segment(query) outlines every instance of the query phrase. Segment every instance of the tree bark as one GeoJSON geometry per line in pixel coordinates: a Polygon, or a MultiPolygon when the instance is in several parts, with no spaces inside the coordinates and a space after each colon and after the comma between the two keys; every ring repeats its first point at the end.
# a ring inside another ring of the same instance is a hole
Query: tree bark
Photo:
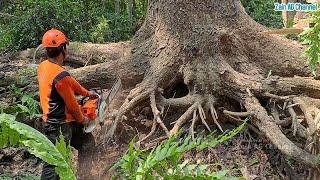
{"type": "MultiPolygon", "coordinates": [[[[289,28],[293,26],[294,17],[296,13],[293,11],[282,11],[282,15],[283,23],[285,28],[289,28]]],[[[298,1],[296,0],[281,0],[281,3],[287,4],[290,3],[295,3],[298,1]]]]}
{"type": "Polygon", "coordinates": [[[133,6],[134,0],[128,0],[127,5],[128,20],[130,24],[131,28],[132,27],[133,19],[133,6]]]}
{"type": "MultiPolygon", "coordinates": [[[[68,71],[87,88],[93,88],[97,87],[106,88],[110,88],[116,78],[116,75],[122,70],[116,70],[117,64],[119,59],[124,59],[131,54],[131,46],[129,42],[121,42],[117,43],[103,44],[79,43],[71,43],[68,47],[68,55],[65,64],[78,69],[72,69],[68,71]],[[93,65],[98,64],[100,65],[93,65]]],[[[15,74],[25,66],[36,68],[37,67],[28,65],[41,62],[45,57],[45,50],[43,49],[39,50],[35,58],[35,63],[33,59],[35,49],[28,49],[17,54],[10,62],[21,62],[19,63],[13,63],[7,64],[3,63],[0,67],[0,87],[6,87],[13,83],[13,82],[19,86],[24,86],[28,84],[37,84],[36,76],[31,76],[31,74],[23,74],[29,81],[21,81],[19,76],[15,74]]],[[[133,80],[129,76],[128,79],[124,78],[124,82],[128,81],[132,83],[138,83],[138,80],[133,80]]]]}
{"type": "Polygon", "coordinates": [[[115,5],[115,13],[118,15],[120,15],[120,0],[116,0],[114,1],[115,5]]]}
{"type": "MultiPolygon", "coordinates": [[[[123,72],[129,72],[136,68],[141,72],[145,72],[143,80],[132,90],[116,116],[113,125],[106,135],[106,140],[113,135],[118,122],[135,107],[144,104],[152,94],[156,94],[157,104],[160,108],[168,105],[166,98],[160,98],[162,90],[183,82],[188,89],[187,101],[181,101],[178,97],[171,100],[169,106],[188,107],[170,131],[170,135],[175,134],[180,127],[195,115],[199,115],[206,126],[205,115],[213,107],[218,105],[223,96],[245,105],[246,109],[258,120],[250,122],[259,128],[271,142],[285,154],[313,167],[317,167],[319,162],[315,156],[298,147],[287,138],[273,121],[275,120],[268,116],[267,109],[261,105],[256,98],[271,98],[294,94],[300,97],[302,93],[314,98],[320,97],[314,92],[319,92],[317,80],[302,78],[311,74],[305,60],[301,56],[303,50],[302,46],[289,40],[276,36],[266,36],[261,33],[267,29],[256,22],[246,13],[239,0],[216,1],[202,0],[180,0],[176,1],[168,0],[150,0],[146,19],[143,25],[132,40],[133,54],[119,64],[124,66],[123,72]],[[280,95],[270,97],[270,92],[280,95]],[[272,77],[267,77],[268,72],[272,72],[272,77]],[[274,130],[276,134],[269,132],[270,128],[274,130]],[[141,69],[141,65],[148,67],[141,69]]],[[[123,78],[129,74],[124,73],[120,76],[123,78]]],[[[307,118],[309,112],[305,112],[307,118]]],[[[312,123],[310,117],[308,122],[312,123]]]]}

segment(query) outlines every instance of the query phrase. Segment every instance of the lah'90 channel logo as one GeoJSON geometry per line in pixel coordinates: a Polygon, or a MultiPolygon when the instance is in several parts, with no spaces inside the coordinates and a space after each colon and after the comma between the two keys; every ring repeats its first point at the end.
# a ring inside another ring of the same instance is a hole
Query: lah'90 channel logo
{"type": "Polygon", "coordinates": [[[317,11],[319,9],[319,5],[317,3],[311,4],[294,3],[274,3],[275,8],[273,9],[276,11],[317,11]]]}

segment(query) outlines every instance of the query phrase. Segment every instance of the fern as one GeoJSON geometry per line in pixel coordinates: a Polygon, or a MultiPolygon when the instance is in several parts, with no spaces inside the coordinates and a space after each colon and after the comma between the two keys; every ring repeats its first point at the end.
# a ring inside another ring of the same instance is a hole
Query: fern
{"type": "Polygon", "coordinates": [[[313,75],[316,76],[316,67],[320,60],[320,35],[319,37],[320,31],[320,11],[313,11],[315,12],[311,12],[310,23],[313,23],[314,25],[313,27],[304,31],[300,36],[301,39],[303,44],[305,44],[309,45],[307,49],[305,51],[303,55],[307,57],[308,59],[308,64],[310,67],[313,75]]]}
{"type": "Polygon", "coordinates": [[[11,146],[23,146],[27,147],[30,152],[37,157],[50,164],[56,166],[56,171],[59,176],[62,180],[75,180],[76,178],[72,169],[71,159],[70,161],[71,152],[70,147],[65,144],[62,134],[59,138],[60,139],[56,142],[56,146],[48,139],[42,134],[29,126],[19,122],[15,121],[15,116],[10,115],[6,114],[0,114],[0,148],[11,146]]]}
{"type": "Polygon", "coordinates": [[[225,142],[235,136],[244,129],[245,123],[235,129],[222,135],[215,137],[211,134],[207,136],[203,135],[198,137],[194,140],[189,136],[181,142],[177,137],[172,137],[160,145],[155,149],[149,153],[142,152],[140,149],[134,149],[134,140],[130,143],[128,153],[122,157],[123,158],[110,169],[116,170],[117,174],[112,178],[136,179],[212,179],[223,179],[227,178],[229,179],[232,177],[227,177],[228,170],[225,170],[217,172],[210,172],[209,165],[193,164],[189,164],[188,160],[182,162],[184,153],[194,150],[201,151],[207,148],[213,148],[220,144],[225,142]]]}

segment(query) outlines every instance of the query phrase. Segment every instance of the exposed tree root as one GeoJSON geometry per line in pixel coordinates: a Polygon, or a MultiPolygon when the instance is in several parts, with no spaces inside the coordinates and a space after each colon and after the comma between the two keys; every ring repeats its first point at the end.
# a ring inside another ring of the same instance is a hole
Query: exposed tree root
{"type": "Polygon", "coordinates": [[[198,108],[199,104],[199,102],[195,102],[192,106],[188,108],[188,109],[176,122],[174,126],[170,131],[170,136],[176,135],[183,124],[186,123],[193,113],[198,108]]]}
{"type": "MultiPolygon", "coordinates": [[[[261,89],[277,94],[288,94],[297,95],[300,93],[302,93],[307,96],[314,98],[320,98],[320,82],[311,77],[301,77],[297,76],[288,78],[284,78],[276,76],[272,76],[271,78],[265,79],[261,81],[262,83],[263,88],[261,89]]],[[[292,98],[292,96],[283,96],[285,97],[281,97],[281,99],[288,98],[292,98]]]]}
{"type": "Polygon", "coordinates": [[[205,113],[201,105],[199,103],[198,106],[198,110],[200,117],[200,118],[202,122],[211,133],[211,130],[206,121],[205,120],[206,118],[205,113]]]}
{"type": "Polygon", "coordinates": [[[221,126],[218,121],[218,116],[216,111],[213,105],[214,104],[210,104],[210,112],[214,121],[214,122],[220,130],[222,132],[224,132],[223,128],[221,126]]]}
{"type": "Polygon", "coordinates": [[[139,103],[147,99],[154,90],[152,89],[146,89],[145,92],[141,93],[140,95],[135,97],[129,101],[128,98],[123,104],[119,109],[119,110],[115,119],[109,130],[107,130],[105,135],[104,138],[105,140],[106,138],[107,142],[112,138],[117,127],[118,122],[122,119],[122,115],[123,116],[130,111],[139,103]]]}
{"type": "Polygon", "coordinates": [[[301,98],[297,97],[295,98],[293,98],[293,102],[299,104],[299,106],[302,111],[303,112],[306,119],[307,124],[308,122],[309,135],[313,135],[316,131],[316,125],[314,121],[314,118],[313,118],[311,113],[314,109],[311,108],[306,105],[306,104],[301,98]]]}
{"type": "Polygon", "coordinates": [[[279,100],[285,100],[292,99],[293,97],[297,97],[295,95],[287,96],[280,96],[273,94],[272,94],[268,92],[267,92],[263,94],[265,95],[264,96],[274,99],[279,100]]]}
{"type": "MultiPolygon", "coordinates": [[[[254,96],[257,92],[255,89],[249,96],[243,95],[239,97],[244,97],[242,102],[247,110],[247,112],[232,112],[227,110],[223,110],[223,113],[228,116],[239,122],[241,117],[253,116],[254,117],[252,122],[256,125],[258,129],[251,125],[250,128],[259,134],[263,133],[281,152],[313,167],[317,167],[320,162],[314,155],[307,152],[297,146],[292,142],[283,134],[278,126],[287,126],[292,124],[293,134],[294,136],[307,137],[306,129],[299,123],[298,118],[299,116],[294,109],[295,106],[300,107],[308,124],[313,123],[315,129],[320,118],[319,111],[312,118],[312,113],[302,99],[296,95],[280,96],[269,93],[264,93],[263,96],[270,98],[273,103],[271,110],[272,117],[268,115],[267,111],[254,96]],[[279,107],[282,111],[286,111],[290,114],[291,118],[280,118],[279,107]],[[284,103],[284,109],[283,109],[277,105],[282,102],[284,103]]],[[[189,120],[191,120],[191,124],[189,129],[189,133],[194,139],[194,130],[196,122],[200,118],[202,123],[210,131],[212,130],[206,121],[206,114],[205,109],[210,113],[214,122],[221,131],[224,131],[218,121],[217,122],[218,116],[213,104],[216,102],[206,96],[196,95],[189,95],[179,98],[164,98],[161,94],[162,89],[152,88],[143,88],[141,86],[137,86],[134,90],[132,90],[126,101],[120,109],[109,135],[113,135],[114,129],[121,117],[134,108],[141,102],[150,99],[150,104],[154,117],[153,124],[150,133],[138,142],[139,144],[147,139],[155,132],[156,124],[158,123],[164,131],[167,137],[177,134],[180,128],[189,120]],[[173,128],[169,131],[164,123],[162,122],[161,117],[165,106],[171,106],[187,108],[187,109],[174,124],[173,128]],[[204,104],[206,108],[202,108],[204,104]]],[[[311,131],[309,126],[309,132],[314,132],[316,131],[311,131]]],[[[243,93],[248,92],[245,89],[243,93]]],[[[315,148],[312,144],[311,148],[315,148]]]]}
{"type": "Polygon", "coordinates": [[[292,122],[293,136],[296,136],[298,123],[299,123],[297,117],[297,115],[292,106],[292,104],[290,101],[288,104],[288,107],[287,107],[290,114],[292,118],[292,122]]]}
{"type": "Polygon", "coordinates": [[[155,96],[155,92],[153,91],[150,96],[151,105],[152,111],[154,115],[154,118],[156,121],[162,128],[165,132],[168,137],[170,136],[169,132],[167,128],[163,122],[162,121],[160,117],[160,111],[157,109],[155,96]]]}
{"type": "Polygon", "coordinates": [[[194,131],[194,127],[196,122],[198,118],[197,113],[196,115],[196,111],[193,111],[193,117],[191,125],[189,131],[190,136],[191,134],[192,139],[194,139],[194,133],[195,135],[194,131]]]}
{"type": "Polygon", "coordinates": [[[233,112],[226,110],[224,110],[223,113],[227,115],[238,117],[247,117],[253,115],[253,113],[251,112],[233,112]]]}
{"type": "Polygon", "coordinates": [[[143,138],[139,140],[136,144],[140,145],[142,142],[146,140],[153,135],[156,129],[157,122],[156,119],[153,119],[153,123],[151,129],[151,130],[148,135],[147,135],[143,138]]]}
{"type": "MultiPolygon", "coordinates": [[[[250,88],[256,96],[262,95],[274,99],[277,101],[285,101],[283,110],[288,110],[291,115],[291,121],[293,129],[293,135],[297,134],[302,137],[309,137],[308,140],[316,131],[315,118],[312,117],[312,112],[317,112],[314,107],[308,106],[297,95],[302,92],[309,97],[318,98],[319,96],[319,90],[320,84],[318,81],[311,78],[299,77],[286,78],[276,77],[272,77],[267,79],[250,82],[250,78],[245,75],[231,75],[234,73],[223,73],[222,78],[226,78],[227,88],[232,81],[231,90],[227,92],[229,95],[230,91],[235,99],[243,97],[244,95],[233,93],[234,91],[241,92],[244,94],[247,93],[246,89],[250,88]],[[295,106],[299,106],[308,124],[308,131],[301,125],[299,123],[296,113],[293,108],[295,106]],[[283,95],[284,94],[293,94],[295,95],[284,96],[280,96],[265,92],[269,92],[283,95]]],[[[280,130],[276,124],[285,125],[289,123],[280,121],[279,115],[274,111],[272,114],[274,118],[269,117],[266,110],[261,105],[256,98],[256,105],[250,107],[248,102],[244,104],[248,111],[254,111],[258,120],[254,122],[257,126],[267,137],[270,141],[284,153],[297,159],[304,163],[316,168],[319,164],[319,161],[311,154],[299,148],[290,141],[280,130]]],[[[251,92],[245,99],[249,99],[253,97],[251,92]]],[[[312,99],[312,100],[317,102],[317,100],[312,99]]]]}
{"type": "Polygon", "coordinates": [[[272,120],[270,116],[268,116],[267,111],[260,104],[258,100],[254,97],[249,97],[244,99],[244,104],[247,109],[248,110],[254,112],[257,119],[254,122],[257,126],[265,135],[281,152],[294,158],[300,161],[313,167],[318,167],[319,163],[319,161],[316,156],[313,155],[309,153],[298,147],[293,143],[283,134],[279,128],[272,120]]]}

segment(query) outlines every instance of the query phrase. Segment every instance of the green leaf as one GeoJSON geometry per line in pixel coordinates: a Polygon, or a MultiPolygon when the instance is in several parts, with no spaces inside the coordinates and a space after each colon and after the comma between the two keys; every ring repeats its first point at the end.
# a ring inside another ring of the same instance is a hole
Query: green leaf
{"type": "Polygon", "coordinates": [[[16,105],[21,109],[22,112],[29,112],[29,110],[26,106],[19,104],[16,105]]]}
{"type": "Polygon", "coordinates": [[[228,170],[223,170],[221,171],[220,171],[216,173],[215,173],[213,177],[218,178],[216,179],[221,179],[225,177],[226,177],[226,176],[228,172],[228,170]]]}
{"type": "Polygon", "coordinates": [[[210,147],[213,148],[222,143],[227,141],[235,136],[244,129],[246,123],[243,123],[242,125],[224,134],[217,137],[216,135],[212,134],[206,135],[203,133],[199,133],[198,137],[193,140],[189,137],[185,138],[182,143],[178,137],[178,136],[169,138],[169,139],[159,145],[149,153],[143,153],[138,149],[134,149],[133,144],[134,144],[133,140],[130,144],[128,153],[113,167],[117,172],[116,176],[125,179],[202,179],[227,178],[227,171],[211,172],[209,170],[209,165],[204,165],[200,163],[190,165],[188,160],[181,162],[184,153],[194,150],[202,150],[210,147]]]}
{"type": "Polygon", "coordinates": [[[15,117],[11,115],[5,114],[0,114],[0,126],[1,132],[0,145],[4,146],[11,145],[17,145],[18,143],[23,146],[28,148],[29,152],[37,157],[41,158],[44,161],[52,165],[56,166],[56,171],[61,179],[74,180],[76,179],[70,164],[68,163],[70,160],[65,158],[71,157],[66,153],[62,154],[58,149],[63,150],[66,152],[66,148],[61,147],[66,144],[60,140],[57,148],[54,144],[42,134],[36,130],[25,124],[15,121],[15,117]]]}
{"type": "Polygon", "coordinates": [[[22,104],[24,104],[31,98],[29,96],[25,95],[23,95],[21,99],[22,104]]]}

